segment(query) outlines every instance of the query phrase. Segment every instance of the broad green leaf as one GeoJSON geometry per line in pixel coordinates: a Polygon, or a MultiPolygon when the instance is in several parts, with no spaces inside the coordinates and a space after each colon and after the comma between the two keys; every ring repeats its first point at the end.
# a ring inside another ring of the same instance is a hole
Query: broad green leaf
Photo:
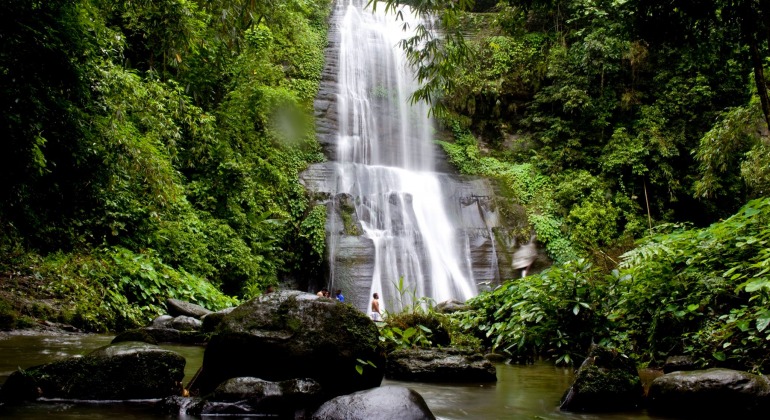
{"type": "Polygon", "coordinates": [[[770,310],[766,310],[759,314],[759,315],[756,321],[756,327],[759,332],[761,332],[765,330],[770,324],[770,310]]]}
{"type": "Polygon", "coordinates": [[[770,282],[766,279],[756,279],[750,281],[746,283],[745,291],[751,293],[760,290],[760,289],[770,287],[770,282]]]}

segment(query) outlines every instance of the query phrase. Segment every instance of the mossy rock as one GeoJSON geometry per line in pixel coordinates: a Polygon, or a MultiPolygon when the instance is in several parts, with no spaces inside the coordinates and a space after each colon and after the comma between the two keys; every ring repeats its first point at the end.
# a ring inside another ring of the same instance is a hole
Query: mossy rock
{"type": "Polygon", "coordinates": [[[480,354],[469,350],[446,347],[444,348],[409,349],[399,349],[389,354],[387,364],[386,375],[389,379],[424,382],[450,382],[454,383],[467,382],[497,382],[495,366],[480,354]]]}
{"type": "Polygon", "coordinates": [[[577,373],[574,382],[562,398],[561,409],[567,411],[596,412],[635,410],[641,406],[643,390],[636,366],[632,360],[614,350],[599,346],[593,346],[577,373]]]}
{"type": "Polygon", "coordinates": [[[34,400],[41,397],[81,400],[118,400],[163,398],[181,393],[181,382],[184,376],[185,359],[177,353],[144,343],[132,342],[123,342],[102,347],[83,357],[77,357],[17,371],[10,375],[3,387],[0,400],[10,403],[34,400]]]}
{"type": "Polygon", "coordinates": [[[229,378],[249,376],[271,381],[280,381],[298,378],[311,378],[320,384],[325,396],[332,397],[378,386],[383,378],[385,355],[379,343],[379,333],[376,326],[367,316],[350,305],[298,291],[283,291],[261,296],[237,307],[221,321],[206,348],[201,373],[190,387],[202,395],[212,391],[218,385],[229,378]],[[358,360],[373,363],[374,367],[358,360]]]}

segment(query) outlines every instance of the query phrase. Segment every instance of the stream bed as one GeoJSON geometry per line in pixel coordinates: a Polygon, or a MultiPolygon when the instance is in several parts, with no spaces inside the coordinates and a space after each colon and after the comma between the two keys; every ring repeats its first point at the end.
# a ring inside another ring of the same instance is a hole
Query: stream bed
{"type": "MultiPolygon", "coordinates": [[[[571,384],[573,377],[572,369],[558,368],[549,363],[541,362],[531,365],[516,365],[500,364],[496,365],[498,380],[496,384],[431,384],[385,380],[382,385],[399,385],[412,388],[422,395],[437,418],[444,419],[590,419],[604,420],[627,419],[659,419],[641,411],[626,413],[592,414],[565,413],[558,410],[558,403],[563,393],[571,384]]],[[[7,377],[18,368],[25,368],[68,357],[82,355],[111,342],[113,335],[64,335],[14,334],[0,336],[0,383],[4,383],[7,377]]],[[[168,419],[172,417],[158,413],[151,405],[136,402],[119,404],[91,403],[56,403],[48,402],[5,407],[0,405],[0,418],[27,419],[72,419],[85,420],[108,419],[168,419]]],[[[203,348],[198,346],[162,345],[161,347],[178,352],[188,361],[185,370],[185,383],[192,377],[202,362],[203,348]]]]}

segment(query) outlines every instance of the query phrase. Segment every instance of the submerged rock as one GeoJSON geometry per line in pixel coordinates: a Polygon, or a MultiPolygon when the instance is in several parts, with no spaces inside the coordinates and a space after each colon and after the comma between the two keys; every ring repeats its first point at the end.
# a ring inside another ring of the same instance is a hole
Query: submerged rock
{"type": "Polygon", "coordinates": [[[562,399],[560,409],[567,411],[597,412],[608,411],[621,411],[632,410],[640,407],[642,399],[643,391],[640,378],[634,362],[626,356],[605,347],[593,346],[589,352],[588,356],[580,367],[572,385],[567,391],[562,399]]]}
{"type": "Polygon", "coordinates": [[[432,348],[428,349],[405,349],[397,350],[389,354],[387,363],[386,376],[391,379],[426,382],[493,382],[497,380],[495,366],[479,354],[469,351],[451,348],[432,348]]]}
{"type": "Polygon", "coordinates": [[[382,380],[384,368],[384,354],[379,344],[379,334],[376,326],[367,316],[349,305],[342,305],[333,300],[320,298],[315,295],[296,291],[281,291],[258,297],[241,305],[224,317],[207,346],[200,374],[190,388],[203,394],[209,393],[228,378],[249,376],[271,381],[280,381],[298,378],[311,378],[321,385],[325,397],[331,397],[377,386],[382,380]],[[358,370],[361,366],[359,359],[376,365],[364,364],[361,375],[358,370]]]}
{"type": "Polygon", "coordinates": [[[164,398],[181,392],[181,382],[184,376],[185,359],[178,354],[146,343],[125,342],[102,347],[83,357],[68,359],[17,371],[10,375],[2,389],[0,400],[7,402],[18,402],[34,400],[40,397],[81,400],[116,400],[164,398]]]}
{"type": "Polygon", "coordinates": [[[770,406],[770,381],[767,377],[729,369],[718,368],[709,370],[681,371],[666,374],[655,379],[650,386],[648,396],[649,410],[655,414],[707,418],[766,417],[770,406]]]}
{"type": "Polygon", "coordinates": [[[310,379],[295,379],[278,382],[273,382],[251,377],[241,377],[230,379],[219,385],[214,392],[186,412],[191,415],[271,415],[286,418],[294,417],[295,413],[316,408],[322,401],[320,397],[321,388],[318,383],[310,379]]]}
{"type": "Polygon", "coordinates": [[[389,419],[410,420],[432,420],[436,418],[430,410],[421,395],[415,391],[408,388],[395,386],[386,386],[337,397],[323,404],[312,416],[312,420],[337,420],[341,419],[354,420],[389,419]]]}

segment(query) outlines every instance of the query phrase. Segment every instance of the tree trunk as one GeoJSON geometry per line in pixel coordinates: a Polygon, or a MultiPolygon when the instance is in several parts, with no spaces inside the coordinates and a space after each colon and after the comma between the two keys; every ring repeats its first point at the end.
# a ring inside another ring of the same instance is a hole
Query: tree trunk
{"type": "Polygon", "coordinates": [[[768,97],[767,86],[766,80],[764,74],[762,59],[759,53],[756,38],[752,37],[749,39],[750,47],[750,51],[752,62],[754,69],[754,77],[760,99],[762,109],[768,129],[770,129],[770,101],[768,97]]]}

